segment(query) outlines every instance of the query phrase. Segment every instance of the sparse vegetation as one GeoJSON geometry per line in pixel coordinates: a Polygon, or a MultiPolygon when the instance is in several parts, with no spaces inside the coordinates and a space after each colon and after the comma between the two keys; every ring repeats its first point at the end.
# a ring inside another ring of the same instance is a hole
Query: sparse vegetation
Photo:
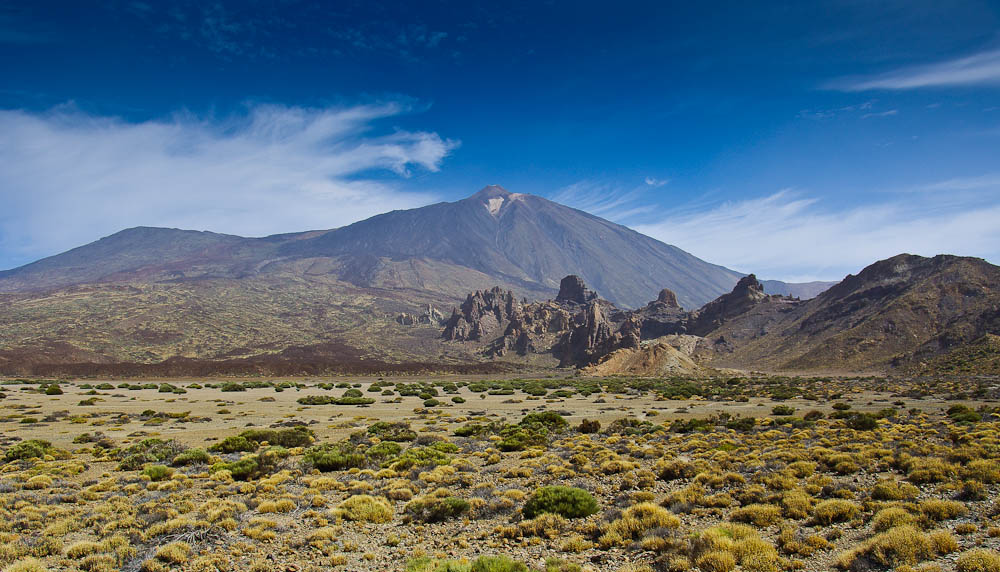
{"type": "MultiPolygon", "coordinates": [[[[653,570],[787,571],[831,561],[843,569],[929,570],[947,559],[959,571],[992,570],[990,546],[1000,534],[988,506],[1000,491],[1000,424],[982,407],[977,422],[947,401],[925,397],[917,409],[898,404],[890,416],[884,404],[907,392],[884,381],[886,396],[869,404],[852,395],[847,383],[787,379],[760,384],[752,393],[783,397],[785,401],[763,405],[758,415],[727,414],[726,405],[743,382],[566,378],[545,380],[379,382],[354,388],[354,381],[306,385],[306,392],[349,391],[410,404],[385,403],[376,418],[335,409],[298,407],[294,395],[260,407],[258,398],[236,400],[217,383],[184,384],[188,397],[215,390],[218,401],[115,411],[117,404],[132,399],[131,385],[157,396],[161,384],[129,383],[121,397],[102,393],[100,404],[62,413],[52,407],[7,409],[8,429],[36,430],[19,422],[27,416],[52,427],[53,442],[26,439],[3,444],[0,487],[0,570],[26,562],[49,569],[112,570],[128,565],[144,571],[206,570],[217,564],[234,569],[267,570],[300,564],[307,553],[321,565],[348,569],[481,570],[504,569],[560,571],[648,566],[653,570]],[[798,394],[840,391],[846,407],[802,406],[798,394]],[[230,431],[187,433],[209,415],[230,431]],[[660,395],[671,392],[704,396],[680,407],[660,395]],[[446,398],[465,392],[487,394],[464,405],[446,398]],[[212,552],[218,538],[234,544],[240,553],[212,552]],[[599,413],[576,417],[562,398],[599,413]],[[858,414],[870,414],[875,425],[850,426],[858,414]],[[426,398],[459,405],[423,408],[426,398]],[[246,414],[266,415],[276,408],[267,426],[246,414]],[[536,397],[545,399],[505,404],[504,399],[536,397]],[[529,403],[540,409],[507,414],[529,403]]],[[[287,383],[245,380],[237,382],[247,392],[287,383]]]]}

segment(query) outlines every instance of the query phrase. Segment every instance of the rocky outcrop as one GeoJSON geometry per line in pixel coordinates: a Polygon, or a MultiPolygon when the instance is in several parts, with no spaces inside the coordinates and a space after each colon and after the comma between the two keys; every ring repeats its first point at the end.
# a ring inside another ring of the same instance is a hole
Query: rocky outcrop
{"type": "Polygon", "coordinates": [[[511,290],[505,291],[499,287],[484,291],[478,291],[469,295],[460,307],[455,309],[446,324],[442,337],[447,340],[462,341],[483,341],[502,332],[505,325],[516,315],[522,313],[521,305],[511,290]]]}
{"type": "Polygon", "coordinates": [[[687,323],[688,313],[681,308],[677,301],[676,295],[670,289],[663,289],[659,294],[657,300],[651,302],[633,313],[641,320],[641,339],[652,339],[674,334],[684,334],[687,330],[687,323]]]}
{"type": "Polygon", "coordinates": [[[610,319],[607,311],[599,301],[591,301],[583,311],[574,318],[574,322],[570,330],[560,341],[556,349],[561,366],[584,366],[594,363],[603,356],[617,349],[638,347],[640,342],[641,320],[636,316],[628,315],[622,324],[617,324],[610,319]]]}
{"type": "Polygon", "coordinates": [[[559,293],[556,298],[556,302],[581,304],[585,304],[598,298],[596,293],[586,288],[583,279],[576,275],[568,275],[561,280],[559,293]]]}
{"type": "Polygon", "coordinates": [[[649,306],[655,306],[653,305],[662,306],[668,308],[674,308],[679,309],[681,308],[677,300],[676,294],[669,289],[665,288],[660,291],[660,292],[656,301],[650,303],[649,306]]]}
{"type": "Polygon", "coordinates": [[[426,324],[439,326],[445,323],[444,315],[430,304],[427,304],[422,314],[416,315],[408,313],[401,313],[396,316],[395,321],[401,325],[407,325],[426,324]]]}
{"type": "Polygon", "coordinates": [[[687,333],[703,336],[717,329],[728,320],[744,314],[761,302],[769,297],[764,292],[763,286],[753,273],[741,278],[731,293],[723,295],[694,312],[688,317],[687,333]]]}

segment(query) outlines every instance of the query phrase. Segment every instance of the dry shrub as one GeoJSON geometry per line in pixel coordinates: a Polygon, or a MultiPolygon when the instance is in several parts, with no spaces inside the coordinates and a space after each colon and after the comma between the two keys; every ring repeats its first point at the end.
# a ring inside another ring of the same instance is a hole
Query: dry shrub
{"type": "Polygon", "coordinates": [[[795,519],[803,519],[809,516],[811,512],[813,504],[813,498],[807,493],[800,489],[787,491],[782,497],[781,503],[785,517],[795,519]]]}
{"type": "Polygon", "coordinates": [[[12,564],[8,567],[4,569],[4,572],[48,572],[48,569],[39,561],[34,558],[27,558],[18,561],[12,564]]]}
{"type": "Polygon", "coordinates": [[[897,567],[903,565],[912,565],[931,558],[935,555],[934,545],[928,536],[912,526],[904,525],[879,534],[865,542],[862,546],[842,554],[838,559],[838,566],[844,569],[863,569],[871,563],[883,567],[897,567]]]}
{"type": "Polygon", "coordinates": [[[967,507],[961,502],[941,499],[928,499],[920,502],[918,506],[921,513],[929,519],[933,521],[941,521],[951,519],[966,514],[968,511],[967,507]]]}
{"type": "Polygon", "coordinates": [[[877,512],[872,520],[873,528],[876,532],[884,532],[895,527],[914,524],[917,518],[908,511],[900,507],[888,507],[877,512]]]}
{"type": "Polygon", "coordinates": [[[342,502],[335,511],[336,515],[340,516],[346,520],[377,523],[386,523],[391,521],[393,516],[393,508],[385,498],[374,497],[369,495],[355,495],[342,502]]]}
{"type": "Polygon", "coordinates": [[[553,513],[543,513],[534,519],[524,520],[517,525],[518,531],[521,536],[533,536],[544,537],[550,539],[554,539],[560,536],[567,527],[567,520],[561,516],[553,513]]]}
{"type": "Polygon", "coordinates": [[[829,525],[838,522],[845,522],[857,516],[860,511],[860,507],[856,503],[841,499],[830,499],[820,503],[813,509],[813,519],[815,523],[822,525],[829,525]]]}
{"type": "Polygon", "coordinates": [[[628,508],[623,512],[620,518],[608,524],[598,542],[601,546],[607,548],[613,546],[626,546],[632,541],[640,537],[648,531],[659,528],[675,529],[680,526],[680,519],[665,509],[653,503],[639,503],[628,508]]]}
{"type": "Polygon", "coordinates": [[[729,552],[718,550],[704,553],[696,559],[696,566],[703,572],[730,572],[735,568],[736,564],[735,556],[729,552]]]}
{"type": "Polygon", "coordinates": [[[918,484],[942,482],[954,476],[956,473],[955,466],[940,458],[934,457],[921,457],[912,459],[906,464],[907,472],[907,478],[912,482],[918,484]]]}
{"type": "Polygon", "coordinates": [[[975,549],[961,554],[956,561],[956,568],[957,572],[1000,572],[1000,553],[991,550],[979,549],[975,549]]]}
{"type": "Polygon", "coordinates": [[[190,556],[191,550],[190,545],[184,542],[172,542],[157,548],[155,556],[158,560],[172,564],[183,564],[187,562],[190,556]]]}
{"type": "Polygon", "coordinates": [[[94,554],[102,551],[102,545],[99,543],[91,541],[81,541],[73,544],[66,549],[66,556],[73,559],[80,559],[92,554],[94,554]]]}
{"type": "Polygon", "coordinates": [[[730,516],[730,520],[737,522],[751,523],[759,527],[765,527],[779,523],[782,519],[781,510],[777,506],[766,504],[751,504],[733,511],[730,516]]]}
{"type": "Polygon", "coordinates": [[[706,566],[726,565],[730,560],[720,554],[728,554],[732,561],[729,571],[738,563],[741,569],[750,572],[778,572],[781,568],[780,558],[774,546],[762,539],[752,527],[742,524],[724,524],[707,529],[692,539],[690,552],[700,570],[704,561],[706,566]],[[713,555],[706,560],[707,555],[713,555]]]}
{"type": "Polygon", "coordinates": [[[916,498],[919,494],[919,489],[911,484],[886,479],[880,481],[873,486],[871,493],[871,497],[876,500],[885,500],[889,501],[904,500],[910,500],[916,498]]]}

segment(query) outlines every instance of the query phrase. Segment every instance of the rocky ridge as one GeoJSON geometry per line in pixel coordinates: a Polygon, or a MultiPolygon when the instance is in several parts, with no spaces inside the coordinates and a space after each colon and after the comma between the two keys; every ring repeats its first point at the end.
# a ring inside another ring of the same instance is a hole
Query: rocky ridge
{"type": "Polygon", "coordinates": [[[731,291],[693,311],[683,310],[670,290],[661,291],[657,299],[635,310],[623,310],[591,293],[578,276],[563,278],[558,297],[551,301],[518,305],[509,293],[502,304],[482,309],[482,293],[471,296],[453,316],[454,327],[445,331],[445,339],[481,341],[486,356],[500,357],[513,349],[517,354],[548,353],[562,366],[573,366],[601,374],[664,375],[679,371],[694,373],[702,366],[777,371],[911,371],[974,372],[995,370],[995,341],[1000,333],[1000,268],[976,258],[941,255],[932,258],[903,254],[872,264],[811,300],[765,293],[763,285],[753,274],[742,277],[731,291]],[[687,340],[681,348],[678,339],[687,340]]]}
{"type": "Polygon", "coordinates": [[[549,353],[563,366],[587,367],[601,363],[617,352],[616,362],[642,365],[644,357],[632,358],[629,353],[653,352],[662,355],[669,354],[684,370],[691,370],[690,354],[676,360],[673,354],[684,355],[671,345],[643,343],[668,336],[683,336],[693,330],[700,331],[722,323],[766,300],[786,297],[765,295],[760,282],[752,275],[742,278],[734,290],[693,313],[681,308],[674,293],[664,288],[655,300],[636,310],[623,310],[589,290],[580,276],[570,275],[561,280],[559,293],[554,300],[531,303],[517,300],[512,291],[499,288],[469,294],[461,306],[454,309],[442,332],[443,340],[482,343],[482,354],[491,357],[502,357],[512,351],[521,356],[531,353],[549,353]]]}

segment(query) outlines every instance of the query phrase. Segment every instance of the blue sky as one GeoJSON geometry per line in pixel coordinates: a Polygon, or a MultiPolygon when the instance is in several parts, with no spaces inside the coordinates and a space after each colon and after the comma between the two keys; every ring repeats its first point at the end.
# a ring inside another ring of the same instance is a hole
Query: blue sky
{"type": "Polygon", "coordinates": [[[191,228],[253,236],[343,225],[379,212],[461,198],[488,184],[545,196],[605,216],[717,263],[769,278],[837,280],[875,260],[904,251],[928,255],[944,252],[1000,259],[1000,3],[975,1],[685,2],[531,2],[490,5],[471,2],[240,2],[6,2],[0,10],[0,268],[14,267],[138,224],[191,228]]]}

